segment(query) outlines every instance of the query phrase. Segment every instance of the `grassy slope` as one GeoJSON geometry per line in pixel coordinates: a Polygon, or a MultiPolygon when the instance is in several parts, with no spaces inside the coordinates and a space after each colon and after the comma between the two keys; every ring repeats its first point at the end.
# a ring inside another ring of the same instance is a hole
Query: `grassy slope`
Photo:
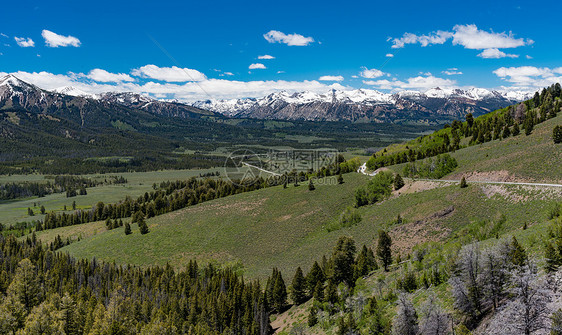
{"type": "Polygon", "coordinates": [[[305,185],[295,188],[291,186],[285,190],[279,187],[219,199],[150,219],[148,223],[151,231],[148,235],[133,234],[125,237],[122,229],[105,232],[103,223],[95,223],[41,232],[37,236],[47,241],[59,234],[63,237],[73,237],[82,236],[82,240],[62,249],[78,257],[91,258],[141,265],[170,263],[175,266],[184,266],[189,259],[196,258],[202,261],[216,260],[229,263],[238,262],[243,264],[249,277],[263,277],[270,273],[272,267],[279,267],[284,273],[291,276],[297,266],[308,269],[312,262],[330,252],[338,237],[342,235],[352,235],[358,245],[366,244],[374,246],[376,234],[381,227],[390,227],[397,250],[406,253],[417,243],[433,240],[444,240],[463,227],[480,220],[498,219],[504,212],[508,218],[504,226],[505,231],[522,226],[525,222],[532,224],[545,217],[550,204],[539,199],[551,199],[562,194],[515,186],[502,186],[500,190],[483,192],[488,186],[473,186],[462,190],[456,186],[442,187],[394,196],[380,204],[360,208],[364,220],[356,226],[329,232],[323,227],[339,216],[346,206],[352,203],[354,190],[368,178],[357,174],[348,174],[344,185],[318,185],[315,191],[309,192],[305,185]],[[448,217],[427,220],[425,224],[415,223],[453,205],[455,209],[448,217]],[[406,220],[404,224],[391,226],[391,221],[399,214],[406,220]]]}
{"type": "MultiPolygon", "coordinates": [[[[492,141],[477,145],[467,147],[450,154],[458,161],[459,167],[452,173],[443,179],[458,178],[462,175],[474,172],[495,172],[484,178],[491,180],[499,180],[509,175],[511,179],[534,182],[562,183],[562,146],[554,144],[552,140],[552,130],[557,125],[562,125],[562,112],[556,117],[535,126],[532,135],[526,136],[524,132],[516,136],[505,139],[492,141]]],[[[388,167],[393,171],[401,173],[406,163],[388,167]]],[[[464,140],[463,145],[468,144],[464,140]]]]}

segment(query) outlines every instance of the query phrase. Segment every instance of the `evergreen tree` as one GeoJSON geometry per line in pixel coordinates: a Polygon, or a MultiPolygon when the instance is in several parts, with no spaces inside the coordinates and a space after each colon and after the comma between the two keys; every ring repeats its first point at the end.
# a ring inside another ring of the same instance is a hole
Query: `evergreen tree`
{"type": "Polygon", "coordinates": [[[460,188],[464,188],[468,187],[467,181],[466,180],[464,176],[461,179],[460,184],[460,188]]]}
{"type": "Polygon", "coordinates": [[[128,222],[126,223],[125,224],[125,230],[124,228],[125,235],[129,235],[133,233],[132,232],[130,224],[128,222]]]}
{"type": "Polygon", "coordinates": [[[550,273],[551,272],[555,272],[560,264],[560,258],[553,245],[549,242],[547,242],[545,248],[545,270],[550,273]]]}
{"type": "Polygon", "coordinates": [[[337,291],[337,287],[333,280],[329,279],[328,284],[325,291],[324,298],[325,296],[325,301],[329,302],[333,304],[337,303],[339,299],[337,291]]]}
{"type": "Polygon", "coordinates": [[[38,304],[41,293],[35,266],[31,262],[29,259],[25,258],[19,262],[15,275],[10,285],[7,290],[7,294],[14,297],[17,300],[22,303],[26,310],[29,311],[38,304]]]}
{"type": "Polygon", "coordinates": [[[512,130],[512,135],[515,136],[519,135],[520,131],[519,123],[517,122],[515,122],[515,123],[512,130]]]}
{"type": "Polygon", "coordinates": [[[397,190],[401,189],[405,184],[403,178],[399,175],[401,174],[397,174],[394,179],[394,189],[397,190]]]}
{"type": "Polygon", "coordinates": [[[318,323],[317,314],[317,309],[313,306],[309,309],[309,313],[307,322],[309,327],[313,327],[314,326],[318,323]]]}
{"type": "Polygon", "coordinates": [[[137,223],[139,228],[139,232],[144,235],[145,233],[146,235],[149,231],[149,229],[143,217],[141,217],[137,223]]]}
{"type": "Polygon", "coordinates": [[[391,263],[392,265],[392,254],[391,249],[392,241],[390,236],[385,230],[380,230],[378,236],[378,242],[376,251],[377,255],[381,261],[385,271],[388,271],[391,263]]]}
{"type": "Polygon", "coordinates": [[[300,305],[306,301],[306,281],[303,275],[302,268],[298,267],[292,281],[291,290],[291,299],[295,305],[300,305]]]}
{"type": "Polygon", "coordinates": [[[562,143],[562,126],[555,126],[553,130],[553,140],[555,144],[557,144],[562,143]]]}
{"type": "Polygon", "coordinates": [[[45,214],[46,210],[44,206],[42,204],[40,208],[40,213],[43,214],[45,214]]]}
{"type": "Polygon", "coordinates": [[[504,139],[510,136],[511,136],[511,132],[509,126],[506,124],[503,130],[502,136],[504,139]]]}
{"type": "Polygon", "coordinates": [[[314,288],[313,293],[313,297],[315,301],[319,301],[320,302],[324,301],[324,283],[319,281],[314,288]]]}
{"type": "Polygon", "coordinates": [[[29,217],[30,216],[34,216],[34,213],[32,209],[28,207],[27,212],[29,217]]]}
{"type": "Polygon", "coordinates": [[[72,205],[72,209],[75,210],[76,210],[76,201],[73,201],[72,205]]]}
{"type": "Polygon", "coordinates": [[[344,182],[342,173],[340,172],[337,179],[338,184],[343,184],[344,182]]]}
{"type": "Polygon", "coordinates": [[[355,269],[356,273],[355,277],[357,278],[362,277],[368,274],[377,268],[377,264],[375,259],[374,254],[371,248],[367,248],[364,244],[362,249],[358,256],[357,256],[355,269]]]}
{"type": "Polygon", "coordinates": [[[512,240],[510,245],[510,249],[509,256],[511,261],[514,265],[521,266],[525,265],[527,262],[527,255],[524,249],[519,243],[517,239],[513,235],[512,240]]]}
{"type": "Polygon", "coordinates": [[[308,291],[311,296],[314,293],[317,283],[323,283],[325,280],[325,276],[323,271],[319,264],[315,261],[309,273],[307,274],[306,279],[308,291]]]}

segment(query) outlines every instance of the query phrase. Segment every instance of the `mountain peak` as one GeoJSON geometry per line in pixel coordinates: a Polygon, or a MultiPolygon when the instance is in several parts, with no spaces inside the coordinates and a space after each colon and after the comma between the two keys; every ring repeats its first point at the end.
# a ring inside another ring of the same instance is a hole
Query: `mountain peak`
{"type": "Polygon", "coordinates": [[[36,87],[21,80],[15,76],[11,74],[8,74],[0,79],[0,86],[7,86],[12,87],[27,88],[36,87]]]}

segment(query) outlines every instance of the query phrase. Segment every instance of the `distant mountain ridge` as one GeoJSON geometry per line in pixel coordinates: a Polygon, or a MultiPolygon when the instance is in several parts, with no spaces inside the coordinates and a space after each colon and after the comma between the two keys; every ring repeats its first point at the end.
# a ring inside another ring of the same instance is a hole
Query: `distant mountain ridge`
{"type": "Polygon", "coordinates": [[[383,93],[375,90],[361,89],[346,91],[334,90],[324,93],[317,93],[306,91],[292,94],[284,91],[273,93],[262,98],[233,99],[229,100],[209,100],[192,103],[197,107],[213,111],[231,117],[241,118],[246,117],[262,119],[304,120],[319,121],[354,121],[397,122],[395,121],[445,117],[462,118],[468,113],[479,115],[530,98],[532,93],[522,92],[508,92],[492,91],[480,88],[472,88],[467,90],[434,88],[425,92],[405,91],[393,94],[383,93]]]}
{"type": "Polygon", "coordinates": [[[40,112],[70,107],[83,111],[87,105],[90,110],[92,106],[114,109],[124,107],[143,111],[160,116],[186,118],[200,118],[204,116],[224,116],[238,118],[319,121],[379,122],[399,123],[416,121],[441,122],[463,118],[469,112],[477,116],[530,98],[532,93],[524,92],[504,92],[475,88],[465,90],[433,88],[425,92],[407,91],[392,94],[368,89],[346,90],[331,90],[325,93],[318,93],[309,91],[290,93],[283,91],[273,93],[261,98],[198,101],[190,104],[173,101],[162,101],[141,94],[128,92],[111,92],[96,94],[91,94],[72,87],[62,87],[47,91],[25,82],[11,75],[0,78],[0,108],[21,107],[30,111],[40,112]]]}

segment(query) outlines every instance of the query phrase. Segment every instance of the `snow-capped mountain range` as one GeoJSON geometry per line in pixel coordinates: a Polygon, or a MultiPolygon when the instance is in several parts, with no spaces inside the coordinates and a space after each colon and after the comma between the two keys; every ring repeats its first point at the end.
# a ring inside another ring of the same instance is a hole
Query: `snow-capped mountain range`
{"type": "Polygon", "coordinates": [[[524,92],[508,92],[492,91],[480,88],[460,89],[449,89],[433,88],[425,92],[407,91],[391,94],[369,89],[361,89],[344,91],[340,90],[332,90],[325,93],[306,92],[289,93],[284,91],[273,93],[262,98],[233,99],[229,100],[210,100],[193,103],[194,106],[223,114],[232,117],[247,117],[268,119],[311,120],[319,120],[334,121],[344,120],[355,121],[360,120],[383,121],[391,121],[396,118],[419,117],[434,115],[445,115],[453,117],[464,117],[467,113],[482,114],[530,98],[532,93],[524,92]]]}
{"type": "Polygon", "coordinates": [[[208,110],[203,110],[189,105],[175,102],[160,101],[147,96],[135,93],[127,93],[112,92],[97,94],[89,94],[73,87],[63,87],[48,91],[23,81],[12,75],[0,78],[0,108],[20,107],[29,111],[42,113],[49,110],[66,109],[76,109],[80,112],[98,107],[118,109],[117,107],[123,107],[140,110],[154,114],[170,117],[193,118],[198,118],[204,115],[216,115],[208,110]]]}
{"type": "Polygon", "coordinates": [[[48,91],[25,82],[11,75],[0,78],[0,108],[18,106],[33,111],[40,111],[55,107],[71,105],[81,109],[88,104],[101,104],[106,107],[122,106],[165,116],[187,118],[221,114],[229,117],[267,119],[325,121],[338,121],[403,122],[415,120],[423,120],[440,121],[453,118],[461,119],[468,113],[479,115],[530,98],[532,94],[527,92],[501,92],[479,88],[463,89],[448,89],[434,88],[424,92],[407,91],[391,94],[369,89],[343,90],[331,90],[322,94],[308,91],[292,93],[282,91],[273,93],[261,98],[201,101],[189,104],[173,101],[162,101],[136,93],[120,93],[112,92],[97,94],[91,94],[72,87],[63,87],[48,91]]]}

